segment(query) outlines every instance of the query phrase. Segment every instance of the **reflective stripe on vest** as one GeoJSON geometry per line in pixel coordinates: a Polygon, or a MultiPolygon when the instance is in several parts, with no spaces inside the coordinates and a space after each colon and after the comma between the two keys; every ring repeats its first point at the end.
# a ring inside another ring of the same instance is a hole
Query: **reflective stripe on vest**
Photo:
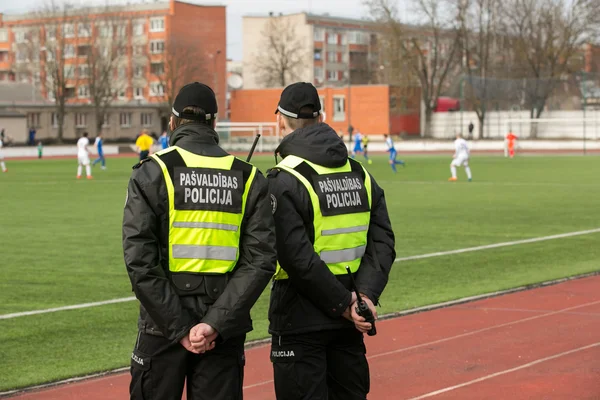
{"type": "Polygon", "coordinates": [[[256,173],[256,168],[232,156],[216,157],[200,156],[189,152],[177,146],[172,146],[151,156],[161,168],[165,179],[169,201],[169,270],[174,273],[183,272],[190,273],[223,274],[233,270],[239,257],[239,246],[241,225],[245,211],[247,196],[256,173]]]}
{"type": "MultiPolygon", "coordinates": [[[[345,266],[349,266],[353,273],[357,271],[366,248],[371,206],[371,181],[369,175],[359,162],[349,159],[345,166],[338,168],[326,168],[295,156],[288,156],[276,166],[288,172],[297,178],[306,188],[310,196],[314,217],[314,250],[327,265],[331,272],[336,275],[346,274],[345,266]]],[[[289,275],[278,265],[274,279],[286,279],[289,275]]]]}

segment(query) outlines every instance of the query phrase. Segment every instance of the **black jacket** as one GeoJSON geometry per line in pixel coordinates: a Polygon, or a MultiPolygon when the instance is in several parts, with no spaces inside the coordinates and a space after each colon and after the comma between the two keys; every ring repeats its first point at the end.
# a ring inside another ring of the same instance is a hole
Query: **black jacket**
{"type": "MultiPolygon", "coordinates": [[[[208,323],[218,331],[220,340],[240,335],[252,330],[250,310],[267,285],[275,270],[276,262],[275,235],[266,178],[257,172],[248,195],[246,210],[241,229],[240,254],[238,262],[233,272],[227,276],[205,276],[195,281],[194,286],[199,287],[201,293],[187,296],[179,295],[170,277],[168,263],[168,238],[169,222],[167,190],[162,171],[156,161],[150,159],[135,166],[129,184],[123,219],[123,245],[125,264],[136,296],[140,302],[139,329],[146,333],[163,336],[176,343],[187,334],[191,327],[200,322],[208,323]]],[[[171,143],[196,154],[206,156],[221,157],[229,155],[218,146],[218,134],[209,127],[201,124],[184,124],[172,133],[171,143]]]]}
{"type": "MultiPolygon", "coordinates": [[[[271,334],[280,335],[334,329],[352,326],[350,322],[341,316],[351,301],[351,282],[347,275],[334,276],[313,249],[314,238],[313,211],[308,191],[300,181],[288,172],[274,168],[268,172],[269,187],[275,220],[277,243],[278,261],[291,278],[275,281],[271,294],[269,314],[271,334]]],[[[359,290],[376,304],[387,283],[388,276],[395,258],[395,240],[387,210],[383,191],[371,176],[372,186],[372,205],[367,248],[355,278],[359,290]]],[[[289,155],[294,155],[325,167],[336,168],[346,164],[348,157],[347,149],[335,131],[325,124],[317,124],[294,132],[283,139],[276,152],[284,158],[289,155]]]]}

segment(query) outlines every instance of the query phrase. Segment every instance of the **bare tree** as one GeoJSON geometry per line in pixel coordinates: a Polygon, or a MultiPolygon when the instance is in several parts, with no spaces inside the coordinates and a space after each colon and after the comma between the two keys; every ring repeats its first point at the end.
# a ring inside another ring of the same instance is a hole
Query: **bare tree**
{"type": "Polygon", "coordinates": [[[209,60],[209,55],[204,52],[202,47],[197,42],[168,39],[164,45],[164,62],[151,64],[151,74],[159,79],[160,85],[159,92],[156,94],[161,94],[160,90],[169,110],[172,105],[177,93],[183,85],[193,81],[205,81],[208,76],[206,64],[209,60]]]}
{"type": "Polygon", "coordinates": [[[498,59],[492,56],[493,51],[504,50],[498,48],[498,12],[499,0],[457,0],[457,6],[461,36],[460,44],[463,57],[462,63],[465,76],[461,77],[461,91],[464,95],[465,82],[468,84],[467,96],[475,111],[479,122],[479,137],[484,138],[485,118],[493,96],[500,94],[495,86],[498,81],[489,78],[494,76],[498,59]]]}
{"type": "MultiPolygon", "coordinates": [[[[506,0],[502,2],[502,15],[503,31],[514,35],[513,46],[516,61],[523,60],[521,67],[523,74],[523,93],[532,118],[539,118],[543,111],[549,98],[565,76],[572,69],[571,64],[576,53],[582,50],[583,44],[596,38],[600,27],[600,2],[596,0],[506,0]]],[[[533,138],[537,135],[537,131],[534,123],[531,134],[533,138]]]]}
{"type": "Polygon", "coordinates": [[[458,64],[458,53],[460,36],[455,11],[450,2],[435,0],[415,0],[416,11],[423,17],[424,24],[416,26],[409,26],[400,20],[394,2],[390,0],[367,0],[366,3],[369,7],[373,18],[380,23],[384,38],[392,52],[386,51],[384,57],[392,57],[392,62],[384,61],[384,65],[396,65],[399,69],[386,74],[386,76],[406,74],[410,74],[417,79],[420,84],[425,111],[425,135],[429,135],[433,111],[450,75],[458,64]]]}
{"type": "Polygon", "coordinates": [[[60,143],[63,139],[65,110],[65,106],[69,99],[75,96],[75,88],[77,84],[77,77],[75,73],[78,61],[76,56],[77,44],[76,25],[73,20],[73,13],[74,7],[68,2],[58,2],[50,0],[37,12],[39,18],[44,21],[41,39],[43,44],[40,48],[42,57],[41,64],[41,70],[42,81],[45,85],[48,98],[55,101],[55,111],[58,128],[57,138],[60,143]]]}
{"type": "MultiPolygon", "coordinates": [[[[121,61],[127,62],[129,50],[129,21],[124,17],[113,14],[98,20],[95,25],[96,32],[95,41],[84,50],[88,64],[79,67],[78,76],[81,81],[87,85],[91,102],[94,108],[96,127],[96,136],[101,132],[104,121],[104,115],[114,100],[118,91],[124,89],[122,80],[115,79],[115,72],[121,61]]],[[[107,13],[111,10],[107,8],[107,13]]]]}
{"type": "Polygon", "coordinates": [[[270,17],[267,22],[262,32],[262,39],[253,66],[257,72],[257,81],[261,84],[267,87],[284,87],[291,83],[301,79],[298,69],[305,61],[306,54],[303,50],[304,44],[295,31],[295,26],[283,17],[270,17]]]}

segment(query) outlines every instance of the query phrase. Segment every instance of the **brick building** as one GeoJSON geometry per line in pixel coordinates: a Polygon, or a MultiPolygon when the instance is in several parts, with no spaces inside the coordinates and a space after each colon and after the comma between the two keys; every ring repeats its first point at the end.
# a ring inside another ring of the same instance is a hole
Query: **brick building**
{"type": "MultiPolygon", "coordinates": [[[[90,62],[93,49],[102,49],[105,60],[115,53],[115,62],[111,72],[110,108],[125,107],[129,109],[139,108],[168,110],[169,96],[185,83],[178,74],[185,69],[190,70],[184,81],[202,80],[213,87],[217,95],[220,110],[226,111],[226,6],[212,6],[194,5],[179,1],[169,0],[118,6],[85,8],[13,15],[0,15],[0,84],[4,81],[29,82],[37,86],[46,100],[53,102],[57,98],[52,89],[53,75],[48,67],[60,57],[64,64],[65,94],[68,109],[77,108],[79,115],[87,114],[92,108],[91,84],[95,68],[90,62]],[[177,49],[177,61],[171,61],[177,49]]],[[[165,127],[169,112],[162,112],[156,119],[160,118],[160,126],[165,127]]],[[[72,125],[86,128],[88,124],[84,116],[72,125]]],[[[156,126],[156,120],[143,125],[156,126]]],[[[132,124],[121,124],[124,128],[132,124]]]]}
{"type": "Polygon", "coordinates": [[[243,21],[243,54],[244,64],[243,68],[244,88],[251,89],[265,87],[258,75],[256,59],[265,56],[265,30],[270,22],[285,26],[285,33],[293,32],[293,44],[299,46],[293,50],[302,56],[302,61],[297,63],[296,73],[298,80],[312,82],[316,86],[338,86],[350,83],[355,85],[377,83],[379,71],[378,36],[376,32],[377,27],[375,22],[304,13],[299,14],[262,16],[244,16],[243,21]]]}

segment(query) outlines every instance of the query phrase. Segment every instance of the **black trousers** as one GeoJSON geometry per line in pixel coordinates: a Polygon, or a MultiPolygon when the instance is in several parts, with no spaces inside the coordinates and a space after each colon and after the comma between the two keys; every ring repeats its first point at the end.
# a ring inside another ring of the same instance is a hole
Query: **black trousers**
{"type": "Polygon", "coordinates": [[[271,359],[273,364],[276,399],[283,400],[365,400],[370,388],[370,378],[365,346],[362,333],[353,328],[284,336],[272,336],[271,359]]]}
{"type": "Polygon", "coordinates": [[[199,356],[188,351],[179,343],[173,344],[164,338],[141,333],[131,356],[131,370],[130,400],[181,400],[185,382],[187,386],[187,400],[243,400],[242,388],[245,361],[244,348],[245,335],[230,339],[218,345],[212,350],[199,356]]]}

